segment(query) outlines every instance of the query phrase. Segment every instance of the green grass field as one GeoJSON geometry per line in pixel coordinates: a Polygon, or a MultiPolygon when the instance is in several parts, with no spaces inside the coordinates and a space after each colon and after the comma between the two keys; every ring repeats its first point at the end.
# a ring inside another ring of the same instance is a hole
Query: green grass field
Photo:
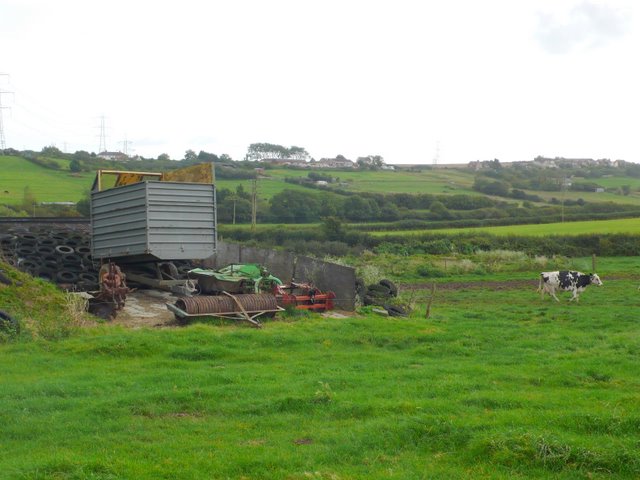
{"type": "Polygon", "coordinates": [[[456,234],[463,233],[484,232],[496,235],[512,235],[535,236],[560,235],[602,234],[623,233],[630,233],[635,234],[640,233],[640,219],[636,218],[629,219],[604,220],[596,221],[583,221],[559,223],[535,224],[505,226],[425,230],[381,231],[369,232],[373,236],[404,235],[418,235],[428,233],[439,233],[456,234]]]}
{"type": "MultiPolygon", "coordinates": [[[[316,172],[339,178],[341,182],[341,189],[357,192],[396,193],[464,194],[481,195],[470,188],[473,183],[473,176],[466,172],[454,169],[417,172],[387,171],[372,172],[368,171],[361,172],[357,171],[351,172],[327,170],[316,172]]],[[[286,189],[310,192],[316,192],[305,187],[285,182],[285,177],[307,177],[309,171],[305,170],[270,169],[266,171],[266,176],[258,181],[260,199],[268,199],[286,189]]],[[[238,185],[242,185],[245,191],[251,191],[252,186],[250,180],[229,180],[223,179],[216,182],[218,188],[226,188],[234,191],[238,185]]]]}
{"type": "Polygon", "coordinates": [[[78,174],[72,173],[67,170],[57,170],[47,169],[17,157],[7,156],[0,156],[0,204],[16,205],[21,203],[24,197],[24,190],[27,185],[37,201],[41,202],[78,201],[91,186],[95,175],[90,173],[82,173],[78,174]]]}
{"type": "MultiPolygon", "coordinates": [[[[2,478],[57,479],[181,478],[186,479],[387,479],[640,478],[637,431],[640,425],[639,371],[640,328],[633,313],[637,308],[637,283],[627,276],[634,259],[602,259],[604,287],[587,289],[578,304],[540,299],[533,285],[537,272],[529,272],[533,284],[495,289],[478,282],[460,290],[437,290],[430,319],[424,319],[425,289],[413,293],[417,308],[410,319],[393,319],[367,313],[347,318],[302,317],[268,322],[261,331],[238,325],[200,324],[180,328],[130,330],[104,325],[87,328],[58,342],[28,341],[0,345],[0,470],[2,478]]],[[[499,280],[504,277],[487,275],[481,281],[499,280]]]]}

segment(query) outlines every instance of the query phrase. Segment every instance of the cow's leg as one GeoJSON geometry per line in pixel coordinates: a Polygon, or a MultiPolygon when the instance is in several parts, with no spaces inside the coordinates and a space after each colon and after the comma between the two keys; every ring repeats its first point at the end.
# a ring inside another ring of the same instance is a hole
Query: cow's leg
{"type": "Polygon", "coordinates": [[[560,302],[558,298],[555,293],[555,289],[551,289],[550,293],[554,299],[558,302],[560,302]]]}
{"type": "Polygon", "coordinates": [[[572,302],[570,301],[576,300],[577,303],[579,300],[578,294],[577,290],[574,289],[572,292],[572,296],[569,301],[572,302]]]}

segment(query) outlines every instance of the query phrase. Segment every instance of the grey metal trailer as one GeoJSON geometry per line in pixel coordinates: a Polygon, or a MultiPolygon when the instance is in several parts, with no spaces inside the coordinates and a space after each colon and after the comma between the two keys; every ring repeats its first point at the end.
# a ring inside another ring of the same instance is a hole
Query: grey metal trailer
{"type": "MultiPolygon", "coordinates": [[[[154,181],[144,181],[91,193],[91,251],[93,259],[114,261],[125,268],[129,264],[168,262],[176,260],[198,260],[207,258],[215,254],[217,241],[217,217],[215,184],[154,181]]],[[[162,287],[167,285],[152,282],[149,286],[162,287]]],[[[128,279],[140,281],[127,272],[128,279]]]]}

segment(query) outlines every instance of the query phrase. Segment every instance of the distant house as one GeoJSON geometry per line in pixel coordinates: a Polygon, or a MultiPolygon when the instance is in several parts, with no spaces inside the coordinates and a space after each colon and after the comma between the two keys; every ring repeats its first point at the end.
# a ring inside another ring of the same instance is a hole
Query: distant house
{"type": "Polygon", "coordinates": [[[329,183],[327,181],[321,180],[319,180],[315,182],[316,185],[321,186],[327,186],[329,183]]]}
{"type": "Polygon", "coordinates": [[[275,166],[293,166],[305,168],[309,166],[309,164],[306,160],[302,159],[286,158],[266,158],[259,161],[263,163],[268,163],[275,166]]]}
{"type": "Polygon", "coordinates": [[[605,189],[601,187],[598,187],[595,189],[595,193],[604,193],[605,191],[605,189]]]}
{"type": "Polygon", "coordinates": [[[322,158],[315,163],[315,168],[355,168],[355,163],[349,159],[343,158],[322,158]]]}
{"type": "Polygon", "coordinates": [[[127,155],[121,152],[111,152],[105,151],[98,154],[98,157],[108,160],[115,161],[126,161],[130,158],[127,155]]]}

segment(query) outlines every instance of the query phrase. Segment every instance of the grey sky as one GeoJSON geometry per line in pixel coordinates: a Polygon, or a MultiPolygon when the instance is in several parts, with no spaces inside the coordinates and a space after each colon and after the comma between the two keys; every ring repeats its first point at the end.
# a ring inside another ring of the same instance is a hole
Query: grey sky
{"type": "Polygon", "coordinates": [[[0,89],[16,92],[14,96],[2,95],[5,135],[9,147],[38,149],[51,144],[67,150],[98,150],[100,115],[106,116],[108,150],[122,149],[124,139],[130,140],[129,150],[153,158],[164,152],[181,159],[187,149],[200,150],[242,158],[250,142],[267,142],[305,147],[313,157],[381,155],[390,163],[431,163],[440,144],[440,162],[466,162],[478,159],[527,160],[537,155],[623,159],[640,162],[640,143],[637,139],[636,114],[640,109],[640,74],[634,62],[640,49],[635,1],[580,2],[565,0],[512,1],[328,0],[146,1],[46,0],[0,0],[0,72],[9,73],[11,79],[0,78],[0,89]]]}
{"type": "Polygon", "coordinates": [[[550,53],[559,54],[566,54],[577,48],[589,49],[605,46],[609,43],[624,36],[630,26],[631,22],[629,9],[586,1],[575,5],[570,11],[566,18],[558,18],[552,13],[540,13],[537,37],[542,47],[550,53]]]}

